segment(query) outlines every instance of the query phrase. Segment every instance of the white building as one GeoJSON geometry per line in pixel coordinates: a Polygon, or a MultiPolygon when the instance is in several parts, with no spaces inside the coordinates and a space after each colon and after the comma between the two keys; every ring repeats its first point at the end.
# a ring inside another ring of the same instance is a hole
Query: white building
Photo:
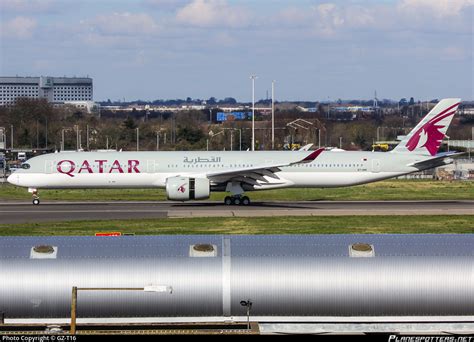
{"type": "Polygon", "coordinates": [[[17,98],[23,97],[34,98],[46,98],[49,102],[56,103],[63,103],[67,101],[93,101],[93,82],[91,78],[78,78],[39,76],[41,77],[0,77],[0,106],[13,104],[17,98]]]}

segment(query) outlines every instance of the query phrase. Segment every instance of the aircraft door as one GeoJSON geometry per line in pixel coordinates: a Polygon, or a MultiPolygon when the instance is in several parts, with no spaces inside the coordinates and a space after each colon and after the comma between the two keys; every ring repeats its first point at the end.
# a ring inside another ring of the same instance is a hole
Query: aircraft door
{"type": "Polygon", "coordinates": [[[47,174],[55,173],[56,167],[56,161],[54,160],[45,160],[44,171],[47,174]]]}
{"type": "Polygon", "coordinates": [[[373,159],[372,162],[372,171],[373,173],[377,173],[380,172],[381,168],[381,165],[380,160],[376,159],[373,159]]]}
{"type": "Polygon", "coordinates": [[[157,173],[159,169],[159,163],[155,160],[147,160],[146,172],[149,173],[157,173]]]}

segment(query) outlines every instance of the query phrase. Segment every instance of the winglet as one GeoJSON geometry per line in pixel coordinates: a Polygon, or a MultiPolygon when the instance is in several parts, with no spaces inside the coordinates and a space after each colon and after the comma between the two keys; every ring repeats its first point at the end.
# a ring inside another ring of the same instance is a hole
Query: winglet
{"type": "Polygon", "coordinates": [[[302,160],[297,163],[309,163],[316,159],[324,150],[324,148],[319,148],[311,153],[306,157],[302,160]]]}

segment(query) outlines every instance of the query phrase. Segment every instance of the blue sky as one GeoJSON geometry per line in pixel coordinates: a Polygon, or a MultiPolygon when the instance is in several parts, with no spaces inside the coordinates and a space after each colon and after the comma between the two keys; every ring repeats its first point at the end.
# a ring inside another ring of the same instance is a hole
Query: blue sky
{"type": "Polygon", "coordinates": [[[473,100],[473,22],[474,0],[357,0],[352,1],[280,0],[123,0],[119,1],[27,0],[1,0],[0,8],[0,75],[91,76],[94,80],[94,96],[95,100],[140,99],[202,98],[231,96],[243,101],[251,101],[251,74],[257,74],[256,98],[265,98],[272,80],[276,80],[276,99],[284,100],[370,99],[376,89],[379,98],[399,99],[412,96],[420,100],[457,96],[473,100]]]}

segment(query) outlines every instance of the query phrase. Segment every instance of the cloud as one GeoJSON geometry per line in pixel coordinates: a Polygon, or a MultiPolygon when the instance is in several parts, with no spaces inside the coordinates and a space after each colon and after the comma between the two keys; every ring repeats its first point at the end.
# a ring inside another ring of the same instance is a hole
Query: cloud
{"type": "Polygon", "coordinates": [[[37,26],[37,21],[31,18],[19,16],[10,20],[1,23],[1,32],[3,37],[15,38],[20,39],[27,39],[33,37],[34,31],[37,26]]]}
{"type": "Polygon", "coordinates": [[[315,33],[322,36],[331,36],[335,34],[340,30],[345,30],[365,28],[373,26],[376,22],[376,14],[374,8],[357,6],[342,6],[331,3],[323,3],[312,8],[312,20],[315,33]]]}
{"type": "Polygon", "coordinates": [[[240,27],[248,25],[250,21],[250,15],[248,11],[241,7],[229,5],[225,0],[194,0],[184,7],[178,10],[176,17],[177,21],[184,24],[188,24],[193,26],[206,27],[220,26],[231,27],[240,27]]]}
{"type": "Polygon", "coordinates": [[[185,0],[143,0],[143,3],[147,6],[160,9],[170,10],[174,10],[181,7],[187,3],[189,1],[185,0]]]}
{"type": "Polygon", "coordinates": [[[159,27],[152,17],[144,13],[134,13],[125,12],[121,13],[116,13],[104,15],[100,15],[89,21],[82,21],[82,24],[88,26],[90,31],[100,35],[125,35],[148,34],[153,34],[159,32],[159,27]]]}
{"type": "Polygon", "coordinates": [[[322,3],[309,7],[290,7],[283,10],[274,16],[273,23],[292,27],[297,26],[306,28],[306,32],[317,36],[329,38],[348,31],[359,30],[401,31],[400,30],[433,32],[442,30],[452,32],[472,32],[472,19],[468,17],[469,9],[474,7],[474,0],[400,0],[397,2],[367,3],[363,6],[359,4],[332,2],[322,3]],[[453,20],[443,20],[449,17],[453,20]]]}
{"type": "Polygon", "coordinates": [[[17,12],[40,12],[50,10],[54,5],[56,1],[50,0],[1,0],[0,4],[0,8],[2,11],[17,12]]]}
{"type": "Polygon", "coordinates": [[[406,14],[418,14],[426,16],[427,14],[439,18],[452,17],[459,16],[464,9],[470,6],[474,6],[474,0],[401,0],[398,5],[398,10],[406,14]]]}
{"type": "MultiPolygon", "coordinates": [[[[453,46],[449,46],[441,49],[441,51],[439,52],[442,59],[448,61],[460,61],[467,60],[469,57],[464,48],[465,47],[453,46]]],[[[436,53],[436,50],[432,52],[436,53]]]]}

